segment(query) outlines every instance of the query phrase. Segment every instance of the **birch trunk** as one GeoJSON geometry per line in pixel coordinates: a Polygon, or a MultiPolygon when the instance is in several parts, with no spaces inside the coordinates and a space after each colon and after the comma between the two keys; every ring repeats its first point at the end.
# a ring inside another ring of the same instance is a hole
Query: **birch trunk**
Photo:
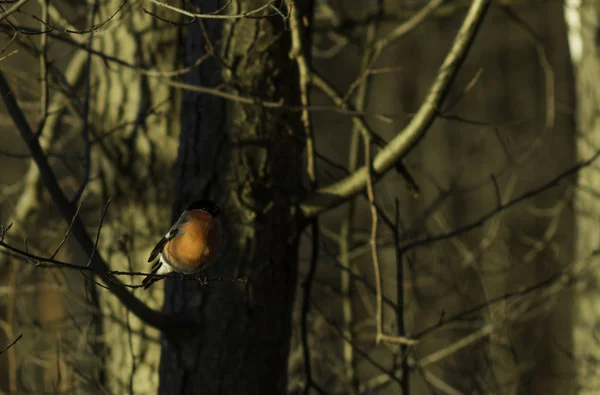
{"type": "MultiPolygon", "coordinates": [[[[597,258],[591,255],[599,248],[600,220],[599,222],[600,204],[596,193],[600,190],[600,178],[597,173],[597,164],[579,171],[578,186],[575,197],[575,208],[577,216],[577,257],[584,262],[586,270],[581,283],[576,289],[575,296],[574,323],[574,355],[577,366],[577,386],[581,388],[579,394],[589,394],[596,393],[600,382],[600,376],[597,370],[597,362],[600,358],[600,344],[597,338],[597,329],[600,322],[600,306],[598,302],[600,273],[597,258]]],[[[565,14],[569,29],[569,43],[576,76],[577,106],[577,127],[579,134],[577,140],[577,153],[580,160],[587,160],[597,152],[600,141],[600,115],[598,111],[600,104],[600,54],[598,50],[598,34],[600,15],[600,6],[597,2],[589,1],[572,0],[566,1],[565,14]]]]}

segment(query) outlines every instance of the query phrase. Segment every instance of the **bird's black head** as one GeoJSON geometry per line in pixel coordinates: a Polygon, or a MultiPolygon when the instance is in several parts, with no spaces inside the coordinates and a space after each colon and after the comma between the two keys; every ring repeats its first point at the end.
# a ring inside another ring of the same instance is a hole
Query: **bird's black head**
{"type": "Polygon", "coordinates": [[[212,216],[217,217],[221,211],[220,207],[210,200],[206,199],[201,199],[194,202],[187,206],[187,210],[202,210],[207,212],[211,214],[212,216]]]}

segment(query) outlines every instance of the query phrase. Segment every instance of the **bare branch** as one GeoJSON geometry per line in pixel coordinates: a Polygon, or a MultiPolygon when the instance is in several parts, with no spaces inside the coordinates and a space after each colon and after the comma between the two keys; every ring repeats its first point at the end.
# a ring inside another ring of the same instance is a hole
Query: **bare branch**
{"type": "MultiPolygon", "coordinates": [[[[276,9],[273,0],[267,3],[260,7],[250,11],[237,14],[233,15],[217,14],[213,13],[208,14],[204,13],[196,13],[190,12],[174,6],[164,3],[158,0],[147,0],[158,6],[162,7],[183,15],[196,19],[196,18],[209,19],[238,19],[245,18],[249,17],[269,8],[276,9]]],[[[275,14],[280,15],[280,13],[278,12],[275,14]]]]}
{"type": "MultiPolygon", "coordinates": [[[[394,166],[394,164],[406,154],[426,132],[435,119],[441,104],[445,97],[448,90],[468,52],[490,4],[491,0],[474,0],[472,5],[456,37],[453,45],[445,60],[440,68],[437,76],[423,104],[407,126],[375,156],[372,166],[377,179],[394,166]]],[[[312,217],[340,204],[364,190],[367,185],[367,166],[364,166],[351,175],[331,185],[319,189],[307,197],[300,205],[300,209],[306,217],[312,217]]]]}
{"type": "MultiPolygon", "coordinates": [[[[308,109],[310,102],[310,81],[311,77],[310,58],[310,51],[304,48],[310,48],[310,34],[303,23],[309,24],[307,17],[312,19],[313,7],[313,2],[303,4],[304,8],[299,8],[293,0],[289,0],[289,5],[291,9],[291,19],[290,24],[292,43],[290,54],[290,58],[295,60],[298,68],[299,76],[300,99],[303,108],[301,118],[306,136],[307,170],[311,189],[315,189],[317,185],[317,179],[315,155],[316,150],[312,124],[311,115],[308,109]]],[[[318,267],[319,259],[319,222],[317,217],[311,221],[312,243],[311,258],[309,272],[302,284],[304,289],[301,316],[301,334],[305,376],[304,395],[309,394],[312,387],[320,394],[325,393],[315,381],[312,376],[312,371],[309,341],[308,316],[310,308],[312,286],[318,267]]]]}
{"type": "Polygon", "coordinates": [[[393,42],[412,30],[420,24],[438,8],[443,2],[443,0],[430,0],[428,4],[404,23],[403,23],[398,26],[388,35],[377,42],[375,46],[375,54],[374,58],[378,57],[382,50],[393,42]]]}
{"type": "MultiPolygon", "coordinates": [[[[84,96],[82,112],[83,125],[82,128],[82,137],[84,144],[84,174],[83,179],[79,188],[72,199],[73,204],[77,204],[87,186],[89,180],[91,169],[91,149],[90,138],[89,121],[90,93],[92,62],[92,55],[89,50],[93,46],[94,31],[93,28],[89,36],[88,47],[88,51],[86,63],[86,77],[84,83],[84,96]]],[[[95,0],[91,12],[91,19],[90,23],[93,27],[95,18],[98,8],[98,0],[95,0]]]]}
{"type": "Polygon", "coordinates": [[[0,355],[1,355],[16,344],[21,339],[23,335],[21,333],[17,338],[4,348],[1,350],[0,351],[0,355]]]}
{"type": "Polygon", "coordinates": [[[55,258],[66,241],[67,240],[72,228],[74,220],[78,217],[80,211],[83,205],[83,201],[81,201],[78,206],[72,220],[71,221],[63,238],[56,249],[54,253],[52,254],[51,259],[55,258]]]}
{"type": "Polygon", "coordinates": [[[463,348],[490,335],[496,328],[492,325],[488,324],[475,332],[453,343],[447,347],[439,350],[421,359],[417,362],[420,367],[425,367],[451,355],[457,352],[463,348]]]}
{"type": "Polygon", "coordinates": [[[30,0],[19,0],[19,1],[6,11],[4,13],[0,14],[0,22],[2,21],[17,11],[30,0]]]}
{"type": "MultiPolygon", "coordinates": [[[[41,91],[40,94],[40,108],[42,119],[38,127],[38,131],[44,130],[43,129],[48,116],[49,97],[48,74],[48,37],[46,34],[42,34],[40,38],[40,76],[41,80],[40,87],[41,91]]],[[[48,9],[49,0],[39,0],[42,11],[42,20],[43,20],[41,28],[43,28],[45,23],[48,23],[49,14],[48,9]]]]}
{"type": "Polygon", "coordinates": [[[313,305],[317,311],[321,314],[326,323],[335,329],[343,340],[351,345],[355,351],[371,364],[385,374],[391,380],[396,382],[401,385],[401,381],[397,376],[396,378],[395,372],[388,370],[374,359],[366,352],[356,345],[353,341],[349,339],[344,335],[343,330],[336,325],[325,313],[317,304],[313,302],[313,305]]]}
{"type": "MultiPolygon", "coordinates": [[[[371,257],[375,279],[376,293],[376,304],[377,308],[376,313],[376,343],[379,343],[383,337],[383,297],[382,280],[377,247],[377,238],[378,216],[375,206],[375,199],[372,172],[372,167],[367,170],[367,192],[371,216],[371,230],[370,237],[371,257]]],[[[364,137],[365,163],[370,167],[372,163],[371,156],[371,142],[369,136],[365,134],[364,137]]]]}

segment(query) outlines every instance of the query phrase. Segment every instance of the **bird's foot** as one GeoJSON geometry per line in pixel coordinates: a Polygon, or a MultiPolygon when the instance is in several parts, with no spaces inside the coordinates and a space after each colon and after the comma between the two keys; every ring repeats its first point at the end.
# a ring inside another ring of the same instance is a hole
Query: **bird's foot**
{"type": "Polygon", "coordinates": [[[209,287],[213,288],[212,287],[210,284],[210,279],[208,276],[204,275],[199,275],[195,278],[199,281],[202,286],[209,287]]]}

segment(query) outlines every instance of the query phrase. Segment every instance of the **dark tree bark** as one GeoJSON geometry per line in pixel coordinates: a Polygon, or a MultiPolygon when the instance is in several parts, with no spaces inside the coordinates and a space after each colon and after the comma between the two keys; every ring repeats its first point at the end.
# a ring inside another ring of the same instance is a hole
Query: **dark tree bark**
{"type": "MultiPolygon", "coordinates": [[[[286,392],[288,352],[291,332],[291,316],[297,276],[297,250],[299,230],[291,202],[296,201],[302,186],[303,146],[298,113],[267,109],[259,104],[251,105],[225,101],[216,97],[186,92],[183,96],[181,119],[182,124],[177,173],[178,183],[173,217],[177,216],[187,201],[201,197],[214,198],[223,208],[222,219],[225,231],[223,253],[206,274],[230,278],[246,275],[248,282],[218,283],[211,289],[189,281],[169,280],[165,286],[165,311],[182,312],[199,322],[198,329],[177,338],[163,338],[160,371],[160,394],[276,394],[286,392]]],[[[297,71],[289,56],[290,41],[282,19],[270,17],[262,19],[243,19],[230,21],[206,20],[189,25],[186,32],[185,59],[188,66],[205,53],[209,45],[215,45],[215,55],[222,57],[222,62],[213,57],[187,75],[185,82],[210,87],[225,83],[236,88],[241,96],[277,101],[282,98],[287,105],[297,103],[297,71]],[[206,41],[202,25],[210,42],[206,41]]],[[[218,9],[218,1],[193,1],[203,12],[218,9]]],[[[237,13],[263,6],[263,1],[244,1],[237,13]]]]}

